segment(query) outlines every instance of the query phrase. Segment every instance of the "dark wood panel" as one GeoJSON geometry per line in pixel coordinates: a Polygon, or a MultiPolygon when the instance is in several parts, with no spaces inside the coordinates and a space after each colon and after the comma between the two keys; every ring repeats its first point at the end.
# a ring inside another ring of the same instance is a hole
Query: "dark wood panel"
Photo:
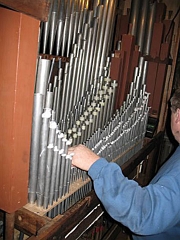
{"type": "Polygon", "coordinates": [[[51,2],[51,0],[38,0],[34,1],[30,0],[15,0],[17,1],[11,0],[0,0],[0,4],[9,8],[33,17],[41,21],[47,21],[48,17],[49,10],[51,2]]]}

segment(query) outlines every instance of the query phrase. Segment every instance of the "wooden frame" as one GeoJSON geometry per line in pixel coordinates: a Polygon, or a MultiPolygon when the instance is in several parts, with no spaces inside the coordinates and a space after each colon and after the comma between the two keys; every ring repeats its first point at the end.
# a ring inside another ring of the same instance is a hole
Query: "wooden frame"
{"type": "Polygon", "coordinates": [[[0,0],[0,4],[1,4],[14,10],[25,14],[35,18],[41,21],[47,21],[51,2],[53,2],[50,0],[34,0],[36,1],[28,0],[23,0],[25,1],[19,0],[15,0],[17,1],[11,0],[0,0]]]}

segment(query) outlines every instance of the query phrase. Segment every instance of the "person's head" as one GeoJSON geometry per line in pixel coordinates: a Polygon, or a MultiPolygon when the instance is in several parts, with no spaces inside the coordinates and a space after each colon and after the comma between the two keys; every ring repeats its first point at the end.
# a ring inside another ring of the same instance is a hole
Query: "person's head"
{"type": "Polygon", "coordinates": [[[174,137],[179,144],[180,142],[180,89],[178,89],[180,88],[176,89],[172,96],[170,100],[171,108],[171,130],[174,137]]]}

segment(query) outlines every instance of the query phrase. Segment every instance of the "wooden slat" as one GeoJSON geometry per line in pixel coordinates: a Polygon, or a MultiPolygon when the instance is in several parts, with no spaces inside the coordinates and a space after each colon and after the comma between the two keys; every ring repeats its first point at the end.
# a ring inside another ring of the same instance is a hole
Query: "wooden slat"
{"type": "Polygon", "coordinates": [[[21,208],[15,212],[15,225],[17,229],[25,231],[26,234],[31,235],[36,235],[39,229],[41,228],[49,222],[52,220],[47,217],[43,216],[39,216],[39,215],[28,210],[24,208],[21,208]]]}
{"type": "Polygon", "coordinates": [[[11,0],[0,0],[0,4],[1,4],[9,8],[33,17],[41,21],[47,21],[50,7],[51,0],[38,0],[34,1],[30,0],[15,0],[17,1],[11,0]]]}

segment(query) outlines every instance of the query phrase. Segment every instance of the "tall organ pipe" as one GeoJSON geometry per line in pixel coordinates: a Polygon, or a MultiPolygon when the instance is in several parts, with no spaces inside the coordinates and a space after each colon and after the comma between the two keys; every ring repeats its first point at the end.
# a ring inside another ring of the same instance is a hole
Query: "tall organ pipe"
{"type": "Polygon", "coordinates": [[[53,146],[52,144],[48,146],[47,147],[47,158],[45,168],[46,169],[45,174],[45,186],[44,191],[43,208],[45,208],[45,210],[48,206],[49,200],[50,186],[51,174],[52,170],[52,166],[53,150],[53,146]]]}
{"type": "Polygon", "coordinates": [[[99,42],[101,30],[102,21],[103,17],[102,19],[104,7],[103,5],[99,5],[97,8],[97,16],[96,16],[98,19],[98,26],[97,33],[96,42],[94,50],[92,65],[92,69],[90,83],[93,84],[94,82],[95,71],[96,63],[97,63],[96,61],[98,52],[99,42]]]}
{"type": "Polygon", "coordinates": [[[144,40],[143,55],[149,55],[150,47],[152,36],[153,29],[153,25],[155,21],[156,11],[156,7],[157,5],[156,0],[154,3],[150,2],[150,8],[147,24],[145,38],[144,40]]]}
{"type": "Polygon", "coordinates": [[[49,126],[48,142],[47,151],[47,156],[45,164],[45,180],[44,197],[44,202],[43,204],[44,208],[47,208],[49,200],[50,187],[52,172],[53,161],[54,149],[53,150],[55,143],[55,137],[57,125],[55,121],[50,121],[49,126]]]}
{"type": "Polygon", "coordinates": [[[49,202],[50,205],[54,204],[53,203],[53,199],[55,192],[56,175],[56,174],[58,163],[58,159],[59,151],[57,146],[55,146],[53,150],[52,168],[52,172],[51,176],[50,187],[49,202]]]}
{"type": "Polygon", "coordinates": [[[87,10],[86,6],[83,11],[83,15],[82,24],[82,28],[86,22],[87,24],[87,22],[88,8],[87,10]]]}
{"type": "Polygon", "coordinates": [[[146,83],[147,70],[148,66],[148,61],[145,61],[144,63],[144,67],[142,73],[142,85],[145,85],[146,83]]]}
{"type": "Polygon", "coordinates": [[[118,81],[114,80],[111,82],[112,90],[113,88],[112,95],[112,99],[110,113],[110,117],[112,117],[114,111],[114,107],[116,96],[117,82],[118,81]]]}
{"type": "Polygon", "coordinates": [[[83,85],[82,90],[82,94],[83,96],[86,90],[87,92],[89,85],[89,79],[87,77],[87,73],[89,66],[90,50],[92,51],[92,42],[93,30],[92,28],[88,28],[88,33],[86,47],[85,51],[86,55],[85,56],[83,66],[83,70],[82,83],[83,85]]]}
{"type": "Polygon", "coordinates": [[[80,8],[79,10],[78,0],[75,0],[74,3],[74,15],[75,13],[74,22],[73,36],[72,39],[72,45],[75,44],[76,40],[77,31],[78,29],[78,25],[80,13],[79,14],[80,8]]]}
{"type": "Polygon", "coordinates": [[[94,51],[92,51],[92,49],[94,50],[96,45],[97,34],[98,24],[99,19],[96,17],[94,17],[92,21],[93,34],[92,38],[91,49],[89,59],[89,65],[87,71],[87,78],[89,82],[89,86],[90,85],[92,84],[91,79],[92,64],[93,64],[94,51]]]}
{"type": "Polygon", "coordinates": [[[138,26],[137,40],[137,44],[139,47],[139,51],[141,52],[143,51],[143,47],[145,35],[147,21],[147,17],[149,8],[149,0],[143,0],[142,3],[142,7],[140,16],[138,26]]]}
{"type": "MultiPolygon", "coordinates": [[[[85,39],[83,40],[82,49],[82,56],[80,68],[78,74],[79,74],[78,85],[78,92],[77,101],[80,101],[84,93],[84,89],[83,87],[85,83],[83,83],[83,79],[84,71],[83,66],[84,68],[84,63],[86,55],[85,49],[87,42],[87,40],[85,39]]],[[[85,27],[88,28],[88,24],[86,24],[85,27]]]]}
{"type": "Polygon", "coordinates": [[[78,59],[76,56],[74,59],[74,63],[72,76],[71,89],[69,99],[69,111],[71,111],[73,107],[73,99],[75,99],[75,95],[76,93],[74,91],[75,87],[77,83],[76,79],[77,73],[77,69],[78,59]]]}
{"type": "Polygon", "coordinates": [[[107,15],[106,25],[104,35],[104,39],[102,47],[101,55],[100,66],[99,72],[99,76],[103,75],[102,72],[105,64],[105,60],[107,56],[109,49],[107,49],[107,47],[109,42],[110,36],[109,37],[109,32],[111,32],[112,25],[113,21],[111,20],[114,18],[112,18],[114,11],[115,6],[116,4],[116,0],[111,0],[109,3],[107,15]]]}
{"type": "Polygon", "coordinates": [[[55,41],[55,37],[57,29],[58,12],[59,7],[58,6],[58,0],[54,0],[53,5],[51,16],[51,21],[50,32],[49,47],[49,53],[52,54],[54,42],[55,41]]]}
{"type": "Polygon", "coordinates": [[[88,13],[87,23],[91,26],[92,21],[94,16],[93,15],[93,11],[91,10],[89,10],[88,13]]]}
{"type": "Polygon", "coordinates": [[[57,201],[59,196],[59,190],[60,176],[61,162],[62,146],[62,142],[63,134],[61,133],[59,134],[58,135],[58,151],[59,149],[58,153],[58,157],[57,162],[56,172],[55,176],[56,176],[55,180],[54,193],[54,200],[57,201]]]}
{"type": "Polygon", "coordinates": [[[80,89],[79,83],[80,85],[79,80],[80,74],[82,62],[83,54],[84,54],[84,50],[82,49],[80,49],[78,59],[78,66],[76,71],[77,71],[76,79],[77,79],[75,88],[74,89],[74,97],[73,106],[77,104],[77,103],[80,99],[80,94],[79,87],[80,89]]]}
{"type": "Polygon", "coordinates": [[[94,13],[96,11],[97,7],[100,3],[100,0],[94,0],[93,3],[93,7],[94,13]]]}
{"type": "Polygon", "coordinates": [[[116,0],[114,0],[114,1],[111,17],[111,25],[110,29],[109,33],[110,32],[108,40],[107,49],[107,54],[106,52],[107,56],[109,54],[108,50],[109,52],[112,48],[113,41],[114,35],[115,24],[116,14],[116,10],[118,1],[116,0]]]}
{"type": "Polygon", "coordinates": [[[69,57],[70,52],[71,48],[71,44],[73,36],[74,29],[75,19],[75,14],[73,11],[70,16],[69,30],[68,33],[67,47],[67,51],[66,56],[69,57]]]}
{"type": "Polygon", "coordinates": [[[45,102],[45,98],[47,87],[49,75],[51,60],[50,60],[39,58],[38,62],[37,75],[36,80],[35,93],[39,93],[43,95],[44,99],[43,98],[43,102],[45,102]]]}
{"type": "Polygon", "coordinates": [[[51,108],[52,108],[53,102],[53,92],[49,91],[47,91],[46,96],[45,104],[45,108],[48,108],[46,109],[51,108]]]}
{"type": "Polygon", "coordinates": [[[131,2],[131,6],[130,21],[130,25],[129,34],[136,36],[137,34],[138,21],[139,17],[139,13],[141,0],[132,0],[131,2]]]}
{"type": "Polygon", "coordinates": [[[57,41],[56,46],[56,55],[58,56],[60,52],[60,48],[62,43],[63,29],[64,31],[65,14],[64,15],[65,11],[65,0],[61,0],[59,6],[59,13],[57,27],[57,32],[56,43],[57,41]]]}
{"type": "Polygon", "coordinates": [[[56,122],[58,123],[59,122],[60,108],[61,95],[62,85],[62,80],[60,79],[58,79],[58,84],[57,85],[58,91],[57,95],[56,110],[56,122]]]}
{"type": "Polygon", "coordinates": [[[64,56],[65,54],[65,49],[67,44],[68,34],[69,26],[70,22],[70,18],[71,8],[72,0],[68,0],[67,2],[66,9],[65,22],[63,32],[63,37],[62,44],[61,55],[64,56]]]}
{"type": "Polygon", "coordinates": [[[34,203],[36,199],[36,189],[37,181],[38,167],[39,149],[40,135],[42,119],[41,117],[43,106],[43,95],[39,93],[35,93],[37,94],[34,94],[34,107],[33,111],[32,128],[31,143],[30,162],[30,168],[29,187],[28,191],[29,197],[29,201],[30,203],[34,203]]]}
{"type": "Polygon", "coordinates": [[[47,152],[48,139],[49,131],[49,124],[51,116],[51,109],[45,109],[43,114],[42,115],[42,122],[40,138],[39,157],[38,177],[37,188],[37,204],[38,206],[42,206],[43,202],[43,198],[45,185],[45,171],[47,152]]]}
{"type": "Polygon", "coordinates": [[[68,70],[67,79],[68,77],[67,81],[66,90],[65,99],[65,103],[63,115],[63,120],[65,121],[67,115],[69,111],[69,96],[68,94],[70,93],[72,81],[72,77],[74,62],[73,63],[74,57],[73,59],[73,54],[71,54],[70,57],[70,61],[68,70]]]}
{"type": "Polygon", "coordinates": [[[63,115],[65,104],[66,99],[65,98],[67,91],[67,79],[68,81],[67,74],[67,70],[69,66],[69,64],[70,63],[66,62],[65,67],[64,77],[63,81],[62,96],[62,100],[60,106],[60,119],[58,120],[62,120],[63,119],[63,115]]]}
{"type": "Polygon", "coordinates": [[[81,10],[80,13],[79,20],[77,33],[81,33],[82,31],[83,17],[83,10],[81,10]]]}
{"type": "Polygon", "coordinates": [[[43,54],[47,53],[46,52],[46,51],[48,40],[50,28],[50,23],[52,10],[53,6],[53,1],[55,0],[53,0],[51,4],[51,7],[50,8],[47,22],[44,22],[42,25],[43,29],[42,33],[43,31],[43,44],[42,42],[43,48],[43,54]]]}
{"type": "Polygon", "coordinates": [[[75,12],[74,27],[73,34],[72,45],[75,44],[77,35],[78,24],[79,20],[80,13],[77,11],[75,12]]]}
{"type": "Polygon", "coordinates": [[[107,22],[105,21],[107,21],[107,17],[108,9],[109,0],[106,0],[104,5],[103,10],[102,23],[100,27],[101,27],[100,31],[99,42],[98,43],[99,47],[98,45],[97,58],[95,60],[95,69],[94,78],[97,82],[99,72],[99,68],[101,57],[102,49],[105,35],[104,37],[104,35],[107,22]]]}

